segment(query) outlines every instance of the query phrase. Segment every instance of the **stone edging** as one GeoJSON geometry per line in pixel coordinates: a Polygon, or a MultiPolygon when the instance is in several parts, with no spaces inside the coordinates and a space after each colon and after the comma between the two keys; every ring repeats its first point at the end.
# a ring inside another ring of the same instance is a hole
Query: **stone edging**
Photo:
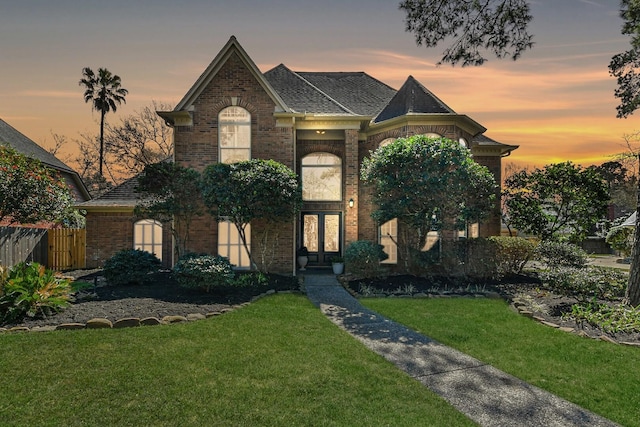
{"type": "MultiPolygon", "coordinates": [[[[255,301],[268,295],[275,294],[276,290],[269,290],[264,293],[254,297],[248,302],[221,309],[222,310],[206,313],[191,313],[186,316],[176,315],[168,315],[160,319],[153,317],[142,318],[130,317],[119,319],[114,322],[104,318],[97,318],[91,319],[85,323],[64,323],[56,325],[41,326],[37,326],[30,328],[23,326],[17,326],[10,328],[0,328],[0,333],[31,332],[47,332],[59,330],[100,329],[115,329],[144,326],[165,325],[202,320],[209,318],[218,316],[245,307],[255,301]]],[[[292,291],[282,291],[279,293],[289,293],[292,291]]]]}

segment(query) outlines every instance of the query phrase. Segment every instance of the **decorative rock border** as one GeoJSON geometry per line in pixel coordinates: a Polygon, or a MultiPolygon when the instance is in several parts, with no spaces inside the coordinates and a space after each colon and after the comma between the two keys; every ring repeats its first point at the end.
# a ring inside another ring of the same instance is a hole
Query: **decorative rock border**
{"type": "Polygon", "coordinates": [[[560,331],[572,333],[585,338],[597,339],[614,344],[617,344],[635,347],[640,347],[640,343],[632,342],[618,341],[606,335],[592,336],[588,334],[583,330],[570,327],[564,327],[549,321],[542,317],[534,315],[534,313],[530,311],[524,305],[510,304],[519,314],[530,318],[546,326],[560,330],[560,331]]]}
{"type": "Polygon", "coordinates": [[[130,317],[119,319],[113,322],[105,318],[97,318],[91,319],[85,323],[64,323],[56,325],[40,326],[35,326],[31,328],[23,326],[17,326],[9,328],[0,328],[0,334],[5,333],[34,332],[49,332],[59,330],[102,329],[112,329],[159,325],[168,325],[176,323],[182,323],[203,320],[221,315],[247,306],[251,303],[256,301],[266,296],[278,293],[293,293],[296,291],[278,291],[271,289],[262,294],[253,297],[249,301],[216,311],[205,313],[191,313],[186,316],[176,315],[171,315],[165,316],[161,319],[154,317],[140,318],[130,317]]]}

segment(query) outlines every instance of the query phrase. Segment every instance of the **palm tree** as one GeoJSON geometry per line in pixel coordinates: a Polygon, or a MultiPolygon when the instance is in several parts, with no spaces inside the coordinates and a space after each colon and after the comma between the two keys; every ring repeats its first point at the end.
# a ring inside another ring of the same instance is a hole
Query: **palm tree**
{"type": "Polygon", "coordinates": [[[128,90],[121,87],[121,78],[117,75],[113,75],[110,71],[105,68],[99,68],[97,76],[91,68],[85,67],[82,72],[83,78],[79,81],[79,85],[85,87],[84,97],[85,103],[92,102],[94,110],[99,111],[101,115],[100,132],[99,175],[103,175],[104,135],[104,127],[105,115],[110,111],[116,112],[116,104],[126,103],[125,97],[128,93],[128,90]]]}

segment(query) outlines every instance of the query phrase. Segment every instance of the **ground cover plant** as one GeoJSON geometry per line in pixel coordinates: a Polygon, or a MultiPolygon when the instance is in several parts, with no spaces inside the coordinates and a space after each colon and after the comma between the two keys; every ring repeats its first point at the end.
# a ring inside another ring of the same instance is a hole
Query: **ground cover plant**
{"type": "Polygon", "coordinates": [[[142,425],[165,426],[240,425],[252,426],[315,425],[347,426],[362,425],[474,425],[470,421],[424,387],[367,349],[327,320],[304,296],[289,294],[264,298],[242,309],[203,321],[160,327],[143,327],[131,329],[66,331],[20,334],[0,334],[0,375],[3,385],[0,389],[0,424],[8,426],[41,425],[142,425]]]}
{"type": "Polygon", "coordinates": [[[637,400],[640,395],[640,376],[637,368],[640,364],[640,352],[638,348],[615,345],[597,340],[587,339],[542,325],[511,310],[507,302],[497,299],[443,298],[427,299],[367,298],[360,301],[367,307],[443,343],[466,353],[513,375],[626,426],[640,426],[640,407],[637,400]]]}

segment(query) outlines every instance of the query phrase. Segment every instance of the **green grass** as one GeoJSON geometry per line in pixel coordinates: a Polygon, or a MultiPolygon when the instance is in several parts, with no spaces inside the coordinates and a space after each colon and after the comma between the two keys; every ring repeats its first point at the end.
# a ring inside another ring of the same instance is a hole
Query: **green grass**
{"type": "Polygon", "coordinates": [[[225,315],[192,323],[130,329],[66,331],[42,333],[0,334],[0,426],[351,426],[370,425],[413,426],[417,425],[456,426],[473,424],[436,395],[370,351],[328,321],[305,297],[296,295],[275,295],[225,315]]]}
{"type": "Polygon", "coordinates": [[[539,324],[512,311],[504,301],[485,299],[362,299],[363,304],[384,315],[445,344],[464,352],[513,375],[626,426],[640,426],[640,349],[583,338],[539,324]]]}

